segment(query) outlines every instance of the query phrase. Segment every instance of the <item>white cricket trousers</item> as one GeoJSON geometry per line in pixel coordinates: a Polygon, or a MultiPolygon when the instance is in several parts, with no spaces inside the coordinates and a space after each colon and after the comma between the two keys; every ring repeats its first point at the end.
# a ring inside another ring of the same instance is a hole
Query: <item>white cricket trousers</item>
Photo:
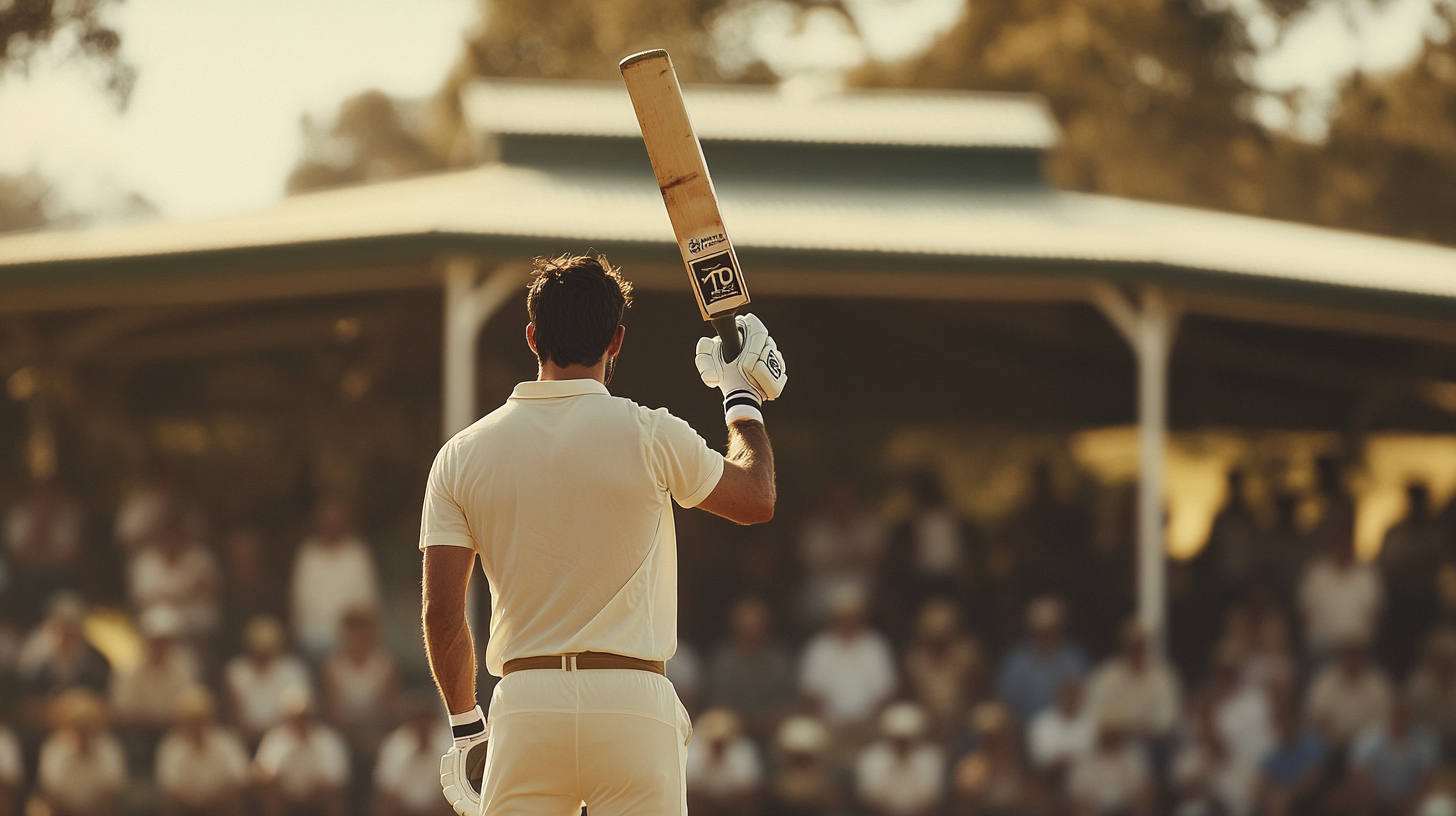
{"type": "Polygon", "coordinates": [[[626,669],[558,670],[521,670],[505,676],[494,690],[489,708],[490,736],[483,782],[481,816],[575,816],[584,802],[590,816],[686,816],[685,766],[692,725],[669,679],[651,672],[626,669]]]}

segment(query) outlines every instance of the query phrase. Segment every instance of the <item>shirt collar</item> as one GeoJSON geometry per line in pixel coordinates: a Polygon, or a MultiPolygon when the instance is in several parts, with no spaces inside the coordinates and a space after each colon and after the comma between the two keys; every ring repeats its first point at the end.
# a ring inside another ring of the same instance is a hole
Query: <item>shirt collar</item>
{"type": "Polygon", "coordinates": [[[510,399],[552,399],[596,394],[601,395],[611,395],[605,385],[594,379],[585,378],[579,379],[521,382],[515,387],[510,399]]]}

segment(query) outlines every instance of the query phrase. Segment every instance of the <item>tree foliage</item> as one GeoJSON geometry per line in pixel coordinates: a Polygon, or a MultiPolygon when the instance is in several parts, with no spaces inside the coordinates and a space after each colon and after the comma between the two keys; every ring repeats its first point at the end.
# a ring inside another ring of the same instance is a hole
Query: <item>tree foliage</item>
{"type": "Polygon", "coordinates": [[[50,220],[49,210],[52,204],[53,192],[49,184],[33,172],[18,176],[0,175],[0,233],[17,230],[30,229],[45,226],[50,220]]]}
{"type": "Polygon", "coordinates": [[[0,69],[27,69],[35,57],[58,40],[68,40],[74,56],[94,61],[106,69],[105,85],[124,105],[134,83],[135,73],[120,57],[121,35],[103,20],[103,10],[121,0],[9,0],[0,4],[0,69]]]}
{"type": "Polygon", "coordinates": [[[445,163],[421,139],[418,106],[396,100],[377,90],[370,90],[344,101],[334,125],[325,128],[304,117],[305,156],[291,174],[287,186],[291,192],[399,176],[439,168],[445,163]]]}

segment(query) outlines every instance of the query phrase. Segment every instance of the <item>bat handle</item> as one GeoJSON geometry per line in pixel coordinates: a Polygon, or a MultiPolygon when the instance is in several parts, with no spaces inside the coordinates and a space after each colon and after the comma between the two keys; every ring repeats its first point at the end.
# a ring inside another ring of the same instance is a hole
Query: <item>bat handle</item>
{"type": "Polygon", "coordinates": [[[710,319],[712,325],[721,340],[723,359],[727,362],[732,362],[740,355],[742,348],[734,313],[730,312],[710,319]]]}

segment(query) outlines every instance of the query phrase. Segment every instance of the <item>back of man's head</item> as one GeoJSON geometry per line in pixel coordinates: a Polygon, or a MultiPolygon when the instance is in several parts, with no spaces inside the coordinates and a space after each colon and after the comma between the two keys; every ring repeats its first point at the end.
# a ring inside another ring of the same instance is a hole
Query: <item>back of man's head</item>
{"type": "Polygon", "coordinates": [[[535,348],[539,362],[550,361],[559,366],[594,365],[601,360],[609,345],[626,309],[631,304],[631,284],[601,255],[573,256],[562,255],[551,259],[536,258],[533,277],[528,289],[527,309],[534,331],[535,348]]]}

